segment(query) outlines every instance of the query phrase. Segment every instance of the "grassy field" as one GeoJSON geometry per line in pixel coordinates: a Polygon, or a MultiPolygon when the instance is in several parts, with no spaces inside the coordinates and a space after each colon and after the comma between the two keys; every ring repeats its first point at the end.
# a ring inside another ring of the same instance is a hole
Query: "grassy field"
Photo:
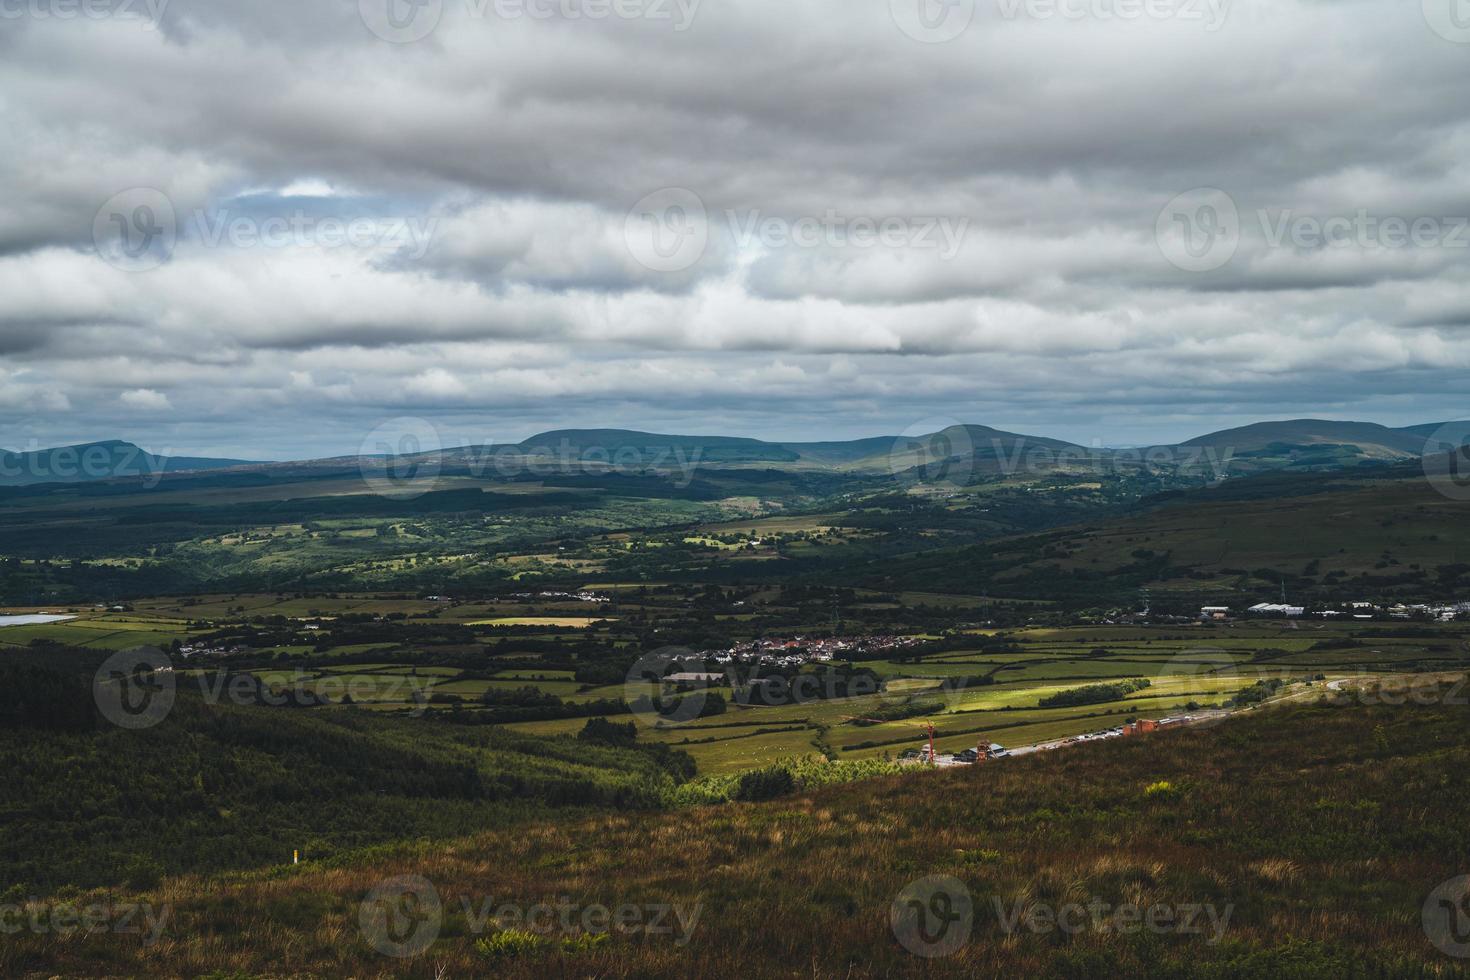
{"type": "MultiPolygon", "coordinates": [[[[733,704],[724,716],[659,730],[640,718],[641,739],[687,751],[703,774],[722,774],[757,767],[789,754],[854,760],[892,758],[927,741],[922,723],[933,722],[944,751],[973,746],[982,736],[1012,747],[1109,728],[1130,717],[1164,717],[1223,702],[1258,680],[1277,677],[1294,690],[1367,672],[1387,675],[1470,666],[1470,631],[1460,623],[1412,630],[1390,623],[1244,623],[1221,626],[1108,626],[1036,627],[1006,630],[1007,649],[951,649],[918,659],[864,661],[887,685],[880,694],[773,707],[733,704]],[[1149,686],[1115,702],[1042,709],[1041,698],[1078,687],[1132,679],[1148,680],[1149,686]],[[851,723],[909,701],[919,703],[908,718],[865,725],[851,723]]],[[[479,642],[514,641],[495,656],[525,659],[514,644],[576,639],[589,632],[613,642],[617,624],[551,611],[550,606],[581,611],[586,605],[572,601],[441,602],[379,593],[296,598],[257,592],[139,601],[127,613],[78,609],[78,618],[63,623],[0,628],[0,646],[22,648],[39,639],[109,651],[183,641],[229,621],[244,624],[314,619],[328,632],[337,617],[399,617],[401,639],[380,643],[319,643],[331,634],[294,626],[296,639],[274,646],[254,672],[275,690],[293,687],[326,699],[384,711],[422,714],[427,707],[478,709],[486,694],[530,688],[570,705],[659,693],[652,687],[580,683],[569,669],[525,667],[495,670],[495,659],[476,660],[473,646],[456,646],[458,667],[394,659],[424,652],[412,637],[445,625],[476,629],[479,642]],[[299,660],[282,667],[278,655],[299,660]]],[[[644,615],[685,615],[679,596],[652,593],[626,605],[644,615]]],[[[512,724],[522,732],[573,733],[586,724],[586,717],[512,724]]]]}
{"type": "Polygon", "coordinates": [[[1424,925],[1438,887],[1470,868],[1469,727],[1462,706],[1287,706],[1213,727],[1085,746],[971,769],[914,773],[817,790],[773,801],[645,815],[614,814],[482,833],[447,845],[405,845],[359,858],[242,875],[171,879],[143,893],[77,893],[74,902],[134,900],[172,912],[160,942],[105,931],[82,939],[23,932],[0,946],[0,971],[9,976],[305,977],[788,976],[831,977],[946,976],[1300,978],[1464,976],[1464,964],[1436,948],[1424,925]],[[640,934],[584,925],[577,919],[507,940],[479,909],[540,904],[678,906],[680,929],[640,934]],[[420,900],[391,940],[416,939],[410,956],[387,956],[372,912],[385,884],[406,881],[420,900]],[[904,914],[914,894],[945,898],[929,906],[955,928],[917,930],[904,914]],[[1072,903],[1108,910],[1074,916],[1066,932],[1044,925],[1072,903]],[[1127,908],[1166,910],[1136,929],[1112,914],[1127,908]],[[426,912],[434,928],[416,932],[426,912]]]}

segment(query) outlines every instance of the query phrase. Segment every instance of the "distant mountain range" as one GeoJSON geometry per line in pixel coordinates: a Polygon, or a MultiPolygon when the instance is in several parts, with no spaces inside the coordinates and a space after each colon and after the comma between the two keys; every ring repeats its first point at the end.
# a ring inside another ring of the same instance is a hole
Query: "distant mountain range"
{"type": "Polygon", "coordinates": [[[882,436],[842,441],[773,443],[751,438],[662,435],[628,430],[555,430],[532,437],[509,449],[531,455],[571,455],[578,458],[591,454],[648,459],[661,455],[688,458],[697,452],[699,463],[742,463],[803,464],[811,466],[864,469],[902,469],[945,457],[1008,452],[1035,446],[1056,451],[1081,449],[1063,441],[1008,432],[980,425],[956,425],[934,433],[916,436],[882,436]]]}
{"type": "Polygon", "coordinates": [[[131,477],[159,478],[162,474],[246,465],[249,461],[195,457],[154,455],[129,442],[110,440],[24,452],[0,450],[0,486],[25,486],[42,484],[87,482],[96,480],[131,477]]]}
{"type": "MultiPolygon", "coordinates": [[[[487,451],[518,456],[549,456],[660,468],[690,462],[727,465],[899,472],[945,460],[962,459],[984,471],[1033,451],[1078,455],[1110,455],[1115,450],[1087,448],[1062,440],[1026,435],[978,425],[956,425],[931,434],[810,442],[771,442],[747,437],[668,435],[620,429],[568,429],[547,431],[514,445],[449,449],[441,454],[446,463],[483,455],[487,451]]],[[[1184,454],[1205,452],[1232,459],[1232,472],[1244,473],[1275,469],[1332,469],[1403,460],[1448,450],[1470,437],[1470,422],[1432,423],[1391,429],[1375,423],[1302,419],[1262,422],[1203,435],[1179,444],[1149,448],[1184,454]]],[[[264,464],[245,460],[153,455],[128,442],[115,440],[26,452],[0,451],[0,486],[69,483],[125,477],[158,477],[162,474],[264,464]]],[[[310,463],[340,463],[356,459],[351,456],[310,463]]],[[[301,467],[304,462],[273,465],[301,467]]]]}
{"type": "MultiPolygon", "coordinates": [[[[1121,450],[1091,449],[1067,441],[1016,433],[978,425],[958,425],[921,436],[883,436],[844,441],[777,443],[748,438],[662,435],[621,429],[551,430],[498,452],[577,458],[679,459],[696,458],[701,463],[786,466],[898,472],[944,460],[971,460],[979,472],[998,468],[1003,461],[1023,462],[1034,454],[1077,457],[1108,456],[1121,450]]],[[[1176,445],[1149,447],[1184,459],[1204,452],[1232,462],[1232,472],[1242,473],[1281,468],[1334,468],[1404,460],[1447,450],[1470,435],[1470,422],[1391,428],[1374,423],[1301,419],[1263,422],[1204,435],[1176,445]]]]}

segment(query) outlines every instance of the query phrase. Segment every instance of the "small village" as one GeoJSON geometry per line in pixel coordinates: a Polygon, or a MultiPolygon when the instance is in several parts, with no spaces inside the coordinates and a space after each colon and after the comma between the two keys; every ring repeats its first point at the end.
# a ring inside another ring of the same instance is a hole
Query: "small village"
{"type": "Polygon", "coordinates": [[[1286,603],[1258,603],[1242,609],[1224,605],[1207,605],[1200,608],[1199,619],[1206,621],[1225,621],[1246,617],[1298,619],[1303,618],[1374,620],[1414,620],[1448,622],[1470,620],[1470,601],[1434,604],[1412,604],[1398,603],[1386,606],[1366,601],[1356,601],[1339,605],[1314,608],[1286,603]]]}
{"type": "Polygon", "coordinates": [[[888,651],[920,646],[925,640],[919,636],[879,634],[874,635],[821,638],[765,638],[739,643],[729,648],[701,651],[698,656],[708,661],[723,664],[736,663],[794,667],[813,662],[827,662],[854,652],[888,651]]]}

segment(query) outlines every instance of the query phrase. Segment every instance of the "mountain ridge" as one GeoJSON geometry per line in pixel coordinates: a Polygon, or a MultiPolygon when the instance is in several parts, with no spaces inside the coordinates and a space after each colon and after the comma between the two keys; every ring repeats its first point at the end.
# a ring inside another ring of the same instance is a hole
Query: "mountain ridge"
{"type": "Polygon", "coordinates": [[[215,469],[258,464],[250,461],[207,457],[165,456],[149,453],[133,443],[118,439],[108,439],[43,449],[22,451],[0,450],[0,486],[27,486],[51,483],[78,483],[117,478],[159,476],[163,474],[215,469]]]}
{"type": "MultiPolygon", "coordinates": [[[[767,440],[744,436],[671,434],[619,428],[570,428],[546,430],[515,443],[445,448],[415,455],[439,455],[445,458],[492,450],[527,455],[565,455],[584,460],[633,460],[636,467],[651,459],[730,464],[771,464],[865,470],[903,470],[945,459],[972,458],[983,460],[1024,449],[1107,455],[1120,451],[1113,447],[1086,449],[1081,444],[974,424],[956,424],[928,434],[871,436],[845,440],[767,440]]],[[[1208,433],[1180,442],[1149,447],[1158,450],[1207,449],[1231,453],[1248,469],[1346,467],[1408,460],[1447,450],[1470,437],[1470,422],[1433,422],[1394,428],[1377,423],[1304,418],[1262,421],[1208,433]]],[[[275,462],[152,454],[125,440],[112,439],[27,451],[0,450],[0,487],[61,483],[249,466],[278,466],[345,462],[366,457],[359,454],[275,462]]]]}

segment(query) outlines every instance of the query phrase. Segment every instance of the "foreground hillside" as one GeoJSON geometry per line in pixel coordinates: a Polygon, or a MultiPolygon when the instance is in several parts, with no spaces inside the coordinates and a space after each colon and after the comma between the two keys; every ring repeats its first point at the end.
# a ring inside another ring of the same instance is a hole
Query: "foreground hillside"
{"type": "Polygon", "coordinates": [[[487,726],[453,726],[368,712],[256,706],[248,675],[180,680],[172,708],[160,723],[131,731],[99,716],[89,680],[102,656],[41,645],[28,651],[7,650],[0,662],[0,770],[7,774],[0,798],[0,917],[5,903],[76,887],[149,886],[164,875],[280,866],[297,850],[315,859],[411,837],[449,839],[489,826],[506,826],[570,808],[640,809],[655,806],[692,770],[692,762],[662,747],[637,749],[563,739],[538,739],[487,726]],[[236,693],[212,698],[211,690],[236,693]]]}
{"type": "MultiPolygon", "coordinates": [[[[965,769],[891,777],[763,802],[652,815],[623,814],[493,830],[456,842],[405,847],[368,861],[207,880],[183,877],[128,899],[170,913],[157,942],[104,932],[89,937],[20,933],[0,944],[0,974],[46,976],[812,976],[1315,977],[1463,975],[1466,962],[1437,950],[1424,928],[1425,905],[1438,922],[1437,887],[1470,869],[1470,732],[1463,703],[1292,707],[1268,710],[1208,729],[1163,733],[965,769]],[[595,908],[628,909],[655,934],[603,933],[595,908]],[[551,933],[486,923],[512,906],[534,915],[551,933]],[[889,918],[896,901],[905,916],[926,915],[899,943],[889,918]],[[1047,928],[1051,909],[1081,929],[1047,928]],[[934,892],[930,875],[955,879],[934,892]],[[1069,906],[1099,910],[1079,920],[1069,906]],[[1123,914],[1138,909],[1149,928],[1123,914]]],[[[1446,687],[1428,701],[1460,702],[1446,687]]],[[[77,895],[77,905],[121,896],[77,895]]]]}

